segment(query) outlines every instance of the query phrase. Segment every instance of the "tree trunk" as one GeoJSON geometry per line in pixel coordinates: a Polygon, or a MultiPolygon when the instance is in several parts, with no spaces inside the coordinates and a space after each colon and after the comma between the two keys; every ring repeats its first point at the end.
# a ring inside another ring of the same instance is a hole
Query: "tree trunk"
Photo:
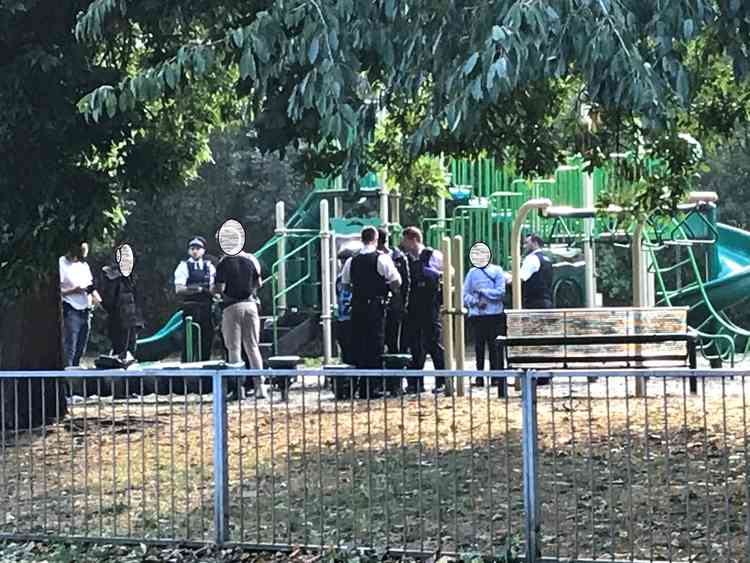
{"type": "MultiPolygon", "coordinates": [[[[62,371],[63,367],[62,346],[62,316],[57,272],[48,276],[39,278],[36,286],[5,309],[0,318],[0,370],[9,371],[46,370],[62,371]]],[[[5,429],[38,427],[66,414],[65,379],[61,377],[48,379],[28,378],[2,379],[0,387],[0,419],[5,429]]]]}

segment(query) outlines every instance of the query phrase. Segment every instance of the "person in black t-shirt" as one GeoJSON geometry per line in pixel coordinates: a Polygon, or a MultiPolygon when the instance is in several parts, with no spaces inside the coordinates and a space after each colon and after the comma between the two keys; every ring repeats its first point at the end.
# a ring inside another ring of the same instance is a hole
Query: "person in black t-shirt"
{"type": "MultiPolygon", "coordinates": [[[[214,292],[222,294],[224,305],[222,320],[222,333],[227,350],[229,363],[238,363],[242,361],[242,350],[244,349],[252,369],[262,369],[263,365],[260,350],[260,326],[258,290],[262,284],[260,262],[251,254],[242,252],[235,256],[225,256],[219,263],[216,273],[214,292]]],[[[260,377],[254,377],[253,382],[256,398],[264,398],[260,377]]]]}

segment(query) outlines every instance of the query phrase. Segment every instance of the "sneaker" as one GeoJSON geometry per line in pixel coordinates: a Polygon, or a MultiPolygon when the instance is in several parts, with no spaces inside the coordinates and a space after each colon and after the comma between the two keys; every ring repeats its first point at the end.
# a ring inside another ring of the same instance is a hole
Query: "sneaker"
{"type": "Polygon", "coordinates": [[[484,378],[482,377],[477,377],[472,385],[473,387],[477,387],[480,388],[484,387],[484,378]]]}

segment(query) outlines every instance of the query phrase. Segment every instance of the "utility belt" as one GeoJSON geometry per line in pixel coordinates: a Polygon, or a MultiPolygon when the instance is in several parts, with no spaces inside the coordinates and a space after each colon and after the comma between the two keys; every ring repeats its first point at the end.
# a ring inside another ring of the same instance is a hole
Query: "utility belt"
{"type": "Polygon", "coordinates": [[[378,304],[382,306],[386,306],[388,304],[389,300],[387,296],[380,296],[382,297],[361,298],[355,299],[353,297],[351,303],[352,307],[359,306],[364,306],[374,304],[378,304]]]}

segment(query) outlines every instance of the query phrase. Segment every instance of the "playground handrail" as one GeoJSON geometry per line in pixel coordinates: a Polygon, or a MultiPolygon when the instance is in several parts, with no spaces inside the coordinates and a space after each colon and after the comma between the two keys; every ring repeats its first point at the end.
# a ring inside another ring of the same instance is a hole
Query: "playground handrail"
{"type": "MultiPolygon", "coordinates": [[[[309,238],[304,242],[276,260],[272,265],[272,314],[275,321],[273,324],[273,349],[277,351],[278,345],[278,323],[276,318],[278,313],[278,302],[279,298],[287,294],[309,280],[312,276],[312,258],[310,255],[311,245],[319,241],[321,237],[319,231],[309,230],[313,232],[306,234],[309,238]],[[288,260],[304,250],[308,251],[308,257],[306,261],[307,265],[307,272],[302,275],[293,283],[288,285],[283,290],[278,291],[276,285],[278,268],[279,264],[288,260]]],[[[300,233],[299,236],[305,236],[300,233]]]]}
{"type": "MultiPolygon", "coordinates": [[[[708,322],[712,320],[719,324],[720,332],[713,334],[700,331],[700,336],[711,339],[731,340],[731,346],[729,358],[733,365],[736,349],[733,338],[721,331],[725,330],[737,336],[741,336],[747,339],[742,353],[743,357],[750,351],[750,332],[737,326],[719,313],[713,305],[705,288],[699,266],[692,248],[688,246],[688,260],[696,280],[688,287],[684,287],[674,292],[668,291],[662,273],[667,273],[657,266],[654,270],[662,295],[662,300],[671,306],[673,297],[697,287],[702,299],[698,304],[705,305],[709,313],[708,318],[696,328],[700,329],[708,322]]],[[[684,236],[682,229],[682,222],[672,219],[676,225],[675,230],[679,229],[684,236]]],[[[657,258],[654,249],[650,249],[652,260],[658,265],[657,258]]],[[[716,344],[717,352],[719,349],[716,344]]]]}

